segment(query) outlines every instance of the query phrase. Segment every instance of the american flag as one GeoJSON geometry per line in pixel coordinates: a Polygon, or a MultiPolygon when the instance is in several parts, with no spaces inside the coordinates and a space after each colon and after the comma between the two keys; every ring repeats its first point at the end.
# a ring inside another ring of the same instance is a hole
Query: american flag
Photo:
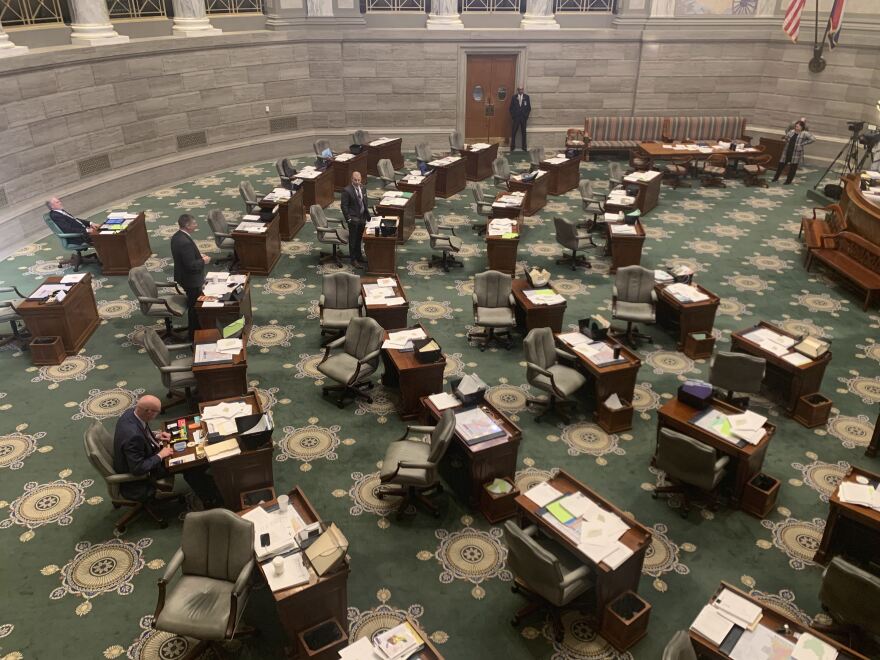
{"type": "Polygon", "coordinates": [[[790,0],[783,22],[783,30],[789,36],[793,42],[797,42],[799,31],[802,13],[807,0],[790,0]]]}
{"type": "Polygon", "coordinates": [[[829,44],[832,50],[838,45],[842,26],[842,21],[845,3],[846,0],[835,0],[830,13],[827,31],[829,44]]]}

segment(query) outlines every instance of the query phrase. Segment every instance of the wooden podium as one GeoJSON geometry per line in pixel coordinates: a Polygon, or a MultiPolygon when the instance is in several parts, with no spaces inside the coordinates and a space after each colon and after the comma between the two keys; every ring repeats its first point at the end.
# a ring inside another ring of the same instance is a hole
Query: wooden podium
{"type": "Polygon", "coordinates": [[[131,268],[143,265],[152,254],[145,225],[145,215],[142,211],[124,230],[110,233],[103,233],[100,229],[95,233],[91,235],[93,245],[100,261],[103,275],[127,275],[131,268]]]}
{"type": "MultiPolygon", "coordinates": [[[[243,332],[243,340],[245,345],[237,355],[233,356],[232,362],[200,365],[194,363],[192,371],[196,378],[199,400],[209,401],[246,395],[248,386],[247,379],[247,356],[246,352],[247,332],[243,332]]],[[[219,330],[215,329],[195,330],[194,346],[218,341],[221,337],[219,330]]]]}
{"type": "Polygon", "coordinates": [[[239,261],[239,271],[254,275],[270,275],[280,257],[280,220],[277,213],[274,218],[265,224],[267,231],[260,233],[254,233],[242,231],[233,231],[232,236],[235,242],[235,248],[239,261]]]}
{"type": "MultiPolygon", "coordinates": [[[[63,301],[51,303],[28,300],[22,302],[17,309],[32,337],[60,337],[67,356],[78,354],[100,323],[96,302],[91,284],[91,275],[86,273],[82,280],[70,287],[63,301]]],[[[53,276],[46,279],[42,284],[60,284],[62,277],[53,276]]]]}

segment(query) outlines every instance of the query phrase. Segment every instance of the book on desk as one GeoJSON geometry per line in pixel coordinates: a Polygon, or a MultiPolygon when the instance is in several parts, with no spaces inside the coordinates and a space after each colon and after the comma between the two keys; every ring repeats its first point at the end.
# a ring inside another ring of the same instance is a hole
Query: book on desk
{"type": "Polygon", "coordinates": [[[496,438],[505,436],[506,432],[482,409],[478,407],[474,407],[455,413],[455,425],[456,431],[467,445],[472,446],[496,438]]]}

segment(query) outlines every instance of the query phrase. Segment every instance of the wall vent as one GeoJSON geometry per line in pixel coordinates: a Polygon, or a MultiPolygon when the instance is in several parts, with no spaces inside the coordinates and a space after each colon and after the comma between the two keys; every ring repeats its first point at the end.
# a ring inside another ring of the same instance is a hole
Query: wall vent
{"type": "Polygon", "coordinates": [[[4,188],[0,187],[0,208],[8,206],[8,199],[4,188]]]}
{"type": "Polygon", "coordinates": [[[207,137],[205,131],[198,131],[190,133],[176,135],[177,148],[179,151],[207,145],[207,137]]]}
{"type": "Polygon", "coordinates": [[[294,116],[287,116],[285,117],[279,117],[270,119],[270,133],[279,133],[293,131],[297,129],[297,118],[294,116]]]}
{"type": "Polygon", "coordinates": [[[102,154],[84,159],[77,162],[80,177],[83,178],[96,175],[110,170],[111,166],[109,154],[102,154]]]}

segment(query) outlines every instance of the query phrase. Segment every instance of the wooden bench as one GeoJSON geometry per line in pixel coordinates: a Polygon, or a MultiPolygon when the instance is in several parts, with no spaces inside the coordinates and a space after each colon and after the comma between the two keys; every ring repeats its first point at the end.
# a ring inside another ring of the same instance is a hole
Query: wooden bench
{"type": "Polygon", "coordinates": [[[737,116],[693,116],[689,117],[667,117],[662,136],[665,141],[677,141],[690,140],[694,141],[711,140],[727,140],[736,139],[750,141],[749,137],[745,135],[747,119],[737,116]]]}
{"type": "Polygon", "coordinates": [[[867,310],[875,293],[880,292],[880,247],[862,237],[847,230],[836,234],[822,236],[822,246],[810,252],[807,271],[815,258],[866,292],[863,309],[867,310]]]}
{"type": "Polygon", "coordinates": [[[807,252],[805,256],[805,265],[809,268],[812,251],[822,247],[822,238],[826,236],[839,233],[848,229],[842,208],[837,204],[832,204],[824,207],[813,207],[811,216],[802,216],[799,237],[803,239],[807,252]],[[824,212],[824,217],[819,216],[824,212]]]}

